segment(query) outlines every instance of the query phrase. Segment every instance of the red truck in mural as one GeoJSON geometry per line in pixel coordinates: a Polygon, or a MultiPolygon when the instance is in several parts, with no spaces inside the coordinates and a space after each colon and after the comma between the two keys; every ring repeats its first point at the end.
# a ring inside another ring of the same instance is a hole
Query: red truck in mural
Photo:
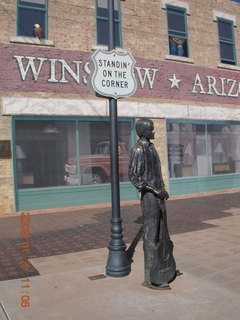
{"type": "MultiPolygon", "coordinates": [[[[100,184],[110,182],[111,173],[110,156],[110,141],[104,141],[98,143],[94,154],[86,155],[81,155],[79,160],[80,166],[81,184],[85,185],[94,184],[100,184]]],[[[123,142],[118,142],[119,164],[119,175],[120,181],[128,181],[128,172],[129,156],[127,152],[126,144],[123,142]]],[[[69,185],[78,185],[78,181],[77,158],[75,157],[69,159],[65,165],[65,171],[66,173],[64,178],[68,186],[69,185]]]]}

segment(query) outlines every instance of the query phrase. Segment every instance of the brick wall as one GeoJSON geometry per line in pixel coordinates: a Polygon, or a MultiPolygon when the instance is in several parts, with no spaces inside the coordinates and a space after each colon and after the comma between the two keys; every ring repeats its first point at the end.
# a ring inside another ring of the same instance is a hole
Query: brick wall
{"type": "MultiPolygon", "coordinates": [[[[168,50],[167,27],[166,10],[162,8],[162,0],[143,0],[141,1],[121,1],[123,47],[131,51],[134,56],[150,59],[164,60],[168,50]]],[[[55,48],[60,49],[68,49],[86,51],[90,51],[93,45],[96,45],[96,19],[95,0],[71,0],[67,1],[63,0],[56,0],[54,1],[49,1],[48,14],[48,39],[55,41],[55,48]]],[[[240,13],[240,6],[238,3],[226,0],[188,0],[183,2],[188,3],[190,13],[187,17],[188,31],[190,51],[190,57],[194,59],[194,64],[209,67],[216,68],[216,61],[219,61],[219,51],[217,23],[213,21],[213,9],[221,12],[239,17],[240,13]]],[[[9,43],[10,37],[16,35],[16,0],[2,0],[0,10],[1,17],[0,22],[1,33],[0,40],[1,43],[9,43]]],[[[236,46],[237,56],[240,56],[240,30],[239,19],[237,19],[237,26],[235,29],[236,46]]]]}
{"type": "Polygon", "coordinates": [[[49,39],[56,42],[56,47],[62,49],[64,48],[76,50],[90,51],[92,46],[96,44],[96,36],[95,32],[96,24],[96,19],[95,0],[90,0],[86,1],[82,0],[72,0],[68,1],[62,0],[55,1],[49,1],[49,39]]]}
{"type": "MultiPolygon", "coordinates": [[[[13,213],[14,209],[14,197],[13,180],[13,176],[12,159],[0,159],[0,214],[9,214],[13,213]]],[[[0,140],[11,140],[11,119],[12,118],[4,116],[6,117],[0,117],[0,140]]],[[[1,99],[0,99],[1,102],[3,100],[1,99]]]]}

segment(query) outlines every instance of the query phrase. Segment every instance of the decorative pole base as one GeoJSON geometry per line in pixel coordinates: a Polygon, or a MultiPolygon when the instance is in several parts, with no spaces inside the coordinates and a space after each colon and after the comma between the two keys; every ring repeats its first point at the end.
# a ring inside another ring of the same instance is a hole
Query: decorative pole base
{"type": "Polygon", "coordinates": [[[110,276],[111,277],[122,277],[127,276],[130,272],[130,266],[128,256],[127,258],[126,246],[122,238],[123,238],[122,231],[121,222],[122,222],[121,218],[114,218],[111,220],[112,224],[112,233],[111,238],[112,238],[108,247],[109,251],[108,259],[106,267],[106,275],[110,276]]]}
{"type": "Polygon", "coordinates": [[[108,247],[109,251],[109,254],[106,269],[106,275],[112,277],[118,278],[119,277],[124,277],[130,274],[130,270],[129,262],[127,256],[125,249],[127,247],[125,246],[122,248],[116,248],[109,245],[108,247]]]}

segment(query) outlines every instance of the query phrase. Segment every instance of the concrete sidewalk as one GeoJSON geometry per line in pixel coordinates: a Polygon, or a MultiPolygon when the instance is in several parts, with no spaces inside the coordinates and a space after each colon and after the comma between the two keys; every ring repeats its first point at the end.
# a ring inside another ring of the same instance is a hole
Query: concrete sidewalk
{"type": "Polygon", "coordinates": [[[39,272],[41,276],[29,277],[29,288],[23,289],[21,279],[8,280],[0,282],[0,319],[23,320],[78,320],[107,320],[114,319],[139,320],[143,319],[154,320],[162,319],[167,320],[240,320],[240,250],[239,246],[240,210],[236,208],[226,209],[232,215],[216,219],[204,221],[213,226],[210,228],[176,234],[171,237],[175,245],[174,254],[178,268],[183,272],[182,276],[176,278],[171,285],[172,290],[166,291],[157,291],[140,286],[143,279],[143,254],[141,241],[137,246],[132,267],[132,271],[129,276],[117,279],[108,277],[90,281],[89,276],[104,275],[108,252],[106,248],[95,249],[46,257],[31,259],[31,263],[39,272]],[[30,299],[30,307],[20,307],[21,295],[28,295],[30,299]]]}

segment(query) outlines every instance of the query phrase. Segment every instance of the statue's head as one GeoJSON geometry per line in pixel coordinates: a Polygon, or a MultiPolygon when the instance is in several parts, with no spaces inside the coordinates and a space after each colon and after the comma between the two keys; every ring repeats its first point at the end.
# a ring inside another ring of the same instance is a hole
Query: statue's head
{"type": "Polygon", "coordinates": [[[148,118],[142,118],[138,120],[136,124],[136,130],[137,134],[140,138],[143,137],[144,137],[149,140],[152,139],[154,139],[154,125],[152,121],[148,118]]]}

